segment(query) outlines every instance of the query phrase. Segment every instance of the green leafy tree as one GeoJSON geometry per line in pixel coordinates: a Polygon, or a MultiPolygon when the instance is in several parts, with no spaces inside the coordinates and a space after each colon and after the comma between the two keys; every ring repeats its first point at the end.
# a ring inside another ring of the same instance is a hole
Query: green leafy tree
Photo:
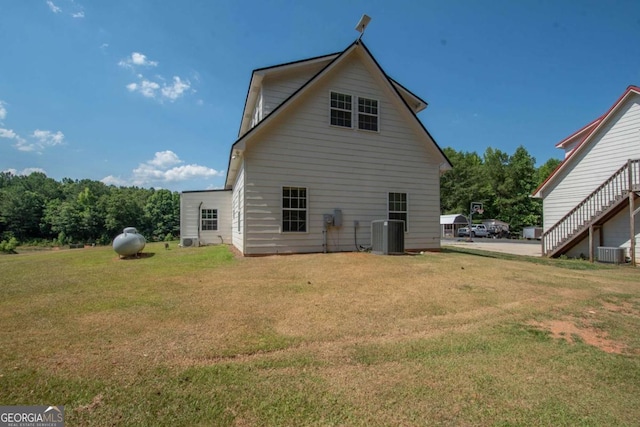
{"type": "Polygon", "coordinates": [[[134,226],[141,232],[146,234],[148,227],[145,215],[145,207],[147,195],[147,190],[143,190],[134,188],[114,188],[104,201],[103,210],[105,214],[105,229],[107,240],[112,239],[121,232],[125,227],[134,226]]]}
{"type": "Polygon", "coordinates": [[[562,162],[560,159],[551,158],[541,166],[538,168],[537,172],[536,183],[536,187],[542,184],[551,174],[562,162]]]}
{"type": "Polygon", "coordinates": [[[153,192],[147,200],[145,207],[145,213],[148,219],[150,228],[149,232],[153,239],[159,240],[163,240],[166,234],[176,235],[179,231],[179,193],[173,193],[168,190],[162,189],[153,192]]]}
{"type": "Polygon", "coordinates": [[[441,196],[441,212],[446,213],[468,213],[471,201],[482,201],[487,199],[491,192],[485,176],[485,171],[482,160],[476,153],[458,152],[450,148],[445,148],[444,152],[450,160],[454,167],[442,175],[440,188],[441,196]]]}

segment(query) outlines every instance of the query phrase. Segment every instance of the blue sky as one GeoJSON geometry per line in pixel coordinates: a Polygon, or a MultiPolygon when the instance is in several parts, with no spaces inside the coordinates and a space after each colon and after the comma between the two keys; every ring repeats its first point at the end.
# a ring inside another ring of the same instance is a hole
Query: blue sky
{"type": "Polygon", "coordinates": [[[364,12],[372,17],[363,39],[386,73],[427,101],[430,106],[418,115],[440,146],[481,153],[489,146],[511,154],[521,144],[541,163],[564,155],[553,145],[606,111],[629,85],[640,85],[640,2],[635,1],[461,1],[311,1],[119,0],[0,0],[0,170],[23,174],[38,169],[53,178],[92,179],[119,185],[165,188],[177,191],[223,187],[230,147],[236,138],[252,69],[342,51],[359,35],[353,28],[364,12]]]}

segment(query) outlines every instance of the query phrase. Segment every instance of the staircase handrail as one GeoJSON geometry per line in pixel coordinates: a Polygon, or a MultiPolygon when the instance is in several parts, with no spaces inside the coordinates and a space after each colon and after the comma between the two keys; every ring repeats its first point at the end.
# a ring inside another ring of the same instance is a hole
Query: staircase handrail
{"type": "Polygon", "coordinates": [[[555,224],[542,234],[542,247],[543,255],[547,255],[551,251],[555,250],[567,237],[580,230],[597,215],[605,210],[618,197],[626,195],[632,185],[639,185],[638,179],[640,176],[640,172],[633,173],[632,165],[640,165],[640,159],[632,160],[631,159],[616,171],[602,184],[598,187],[555,224]]]}

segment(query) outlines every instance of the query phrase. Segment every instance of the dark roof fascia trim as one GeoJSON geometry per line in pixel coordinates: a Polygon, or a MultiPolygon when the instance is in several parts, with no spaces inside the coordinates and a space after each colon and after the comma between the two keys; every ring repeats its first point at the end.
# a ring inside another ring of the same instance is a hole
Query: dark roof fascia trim
{"type": "Polygon", "coordinates": [[[425,105],[425,109],[429,104],[427,102],[408,89],[403,85],[396,80],[388,76],[387,77],[391,82],[400,87],[405,91],[425,105]]]}
{"type": "MultiPolygon", "coordinates": [[[[269,115],[262,120],[255,126],[245,133],[233,143],[230,150],[227,171],[227,175],[225,179],[225,186],[228,179],[233,150],[235,149],[238,144],[260,129],[264,127],[265,123],[269,122],[271,118],[293,98],[316,80],[324,71],[330,67],[344,55],[351,48],[359,42],[357,40],[350,44],[344,51],[340,52],[336,58],[335,58],[319,71],[303,85],[282,102],[274,109],[273,109],[269,115]]],[[[318,58],[320,58],[332,55],[324,55],[318,58]]],[[[246,95],[248,100],[249,91],[246,95]]],[[[245,101],[245,109],[246,107],[246,99],[245,101]]]]}
{"type": "Polygon", "coordinates": [[[343,52],[337,52],[329,54],[322,55],[310,58],[299,60],[289,62],[270,66],[260,68],[252,70],[252,74],[255,73],[265,71],[276,68],[287,66],[294,65],[306,62],[310,62],[319,60],[333,56],[341,54],[343,52]]]}
{"type": "Polygon", "coordinates": [[[306,62],[311,62],[319,60],[341,54],[339,52],[318,56],[311,58],[294,61],[256,69],[252,70],[251,77],[249,83],[244,105],[242,111],[242,116],[241,116],[239,132],[240,133],[242,129],[242,124],[244,120],[244,116],[247,106],[248,100],[250,96],[252,84],[251,84],[256,74],[265,71],[282,67],[294,65],[299,64],[306,62]]]}
{"type": "Polygon", "coordinates": [[[198,193],[220,192],[228,192],[232,190],[228,189],[212,189],[210,190],[190,190],[182,191],[181,194],[198,193]]]}
{"type": "Polygon", "coordinates": [[[360,40],[355,42],[360,43],[374,63],[389,82],[391,86],[407,109],[411,114],[422,129],[430,138],[445,160],[450,167],[453,168],[453,166],[451,162],[443,151],[439,145],[413,111],[401,95],[398,90],[393,84],[392,80],[384,71],[378,62],[366,46],[363,41],[360,40]]]}

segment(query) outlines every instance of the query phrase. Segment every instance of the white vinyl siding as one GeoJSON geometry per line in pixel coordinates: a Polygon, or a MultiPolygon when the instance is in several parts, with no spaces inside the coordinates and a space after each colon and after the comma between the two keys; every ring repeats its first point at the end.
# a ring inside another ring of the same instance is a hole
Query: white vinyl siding
{"type": "Polygon", "coordinates": [[[598,132],[590,144],[574,155],[569,168],[556,178],[556,184],[547,191],[544,200],[544,229],[547,230],[584,199],[630,159],[640,159],[640,96],[636,95],[627,102],[598,132]]]}
{"type": "Polygon", "coordinates": [[[354,221],[358,221],[358,244],[370,244],[370,221],[388,218],[388,193],[401,190],[412,196],[408,214],[411,219],[411,230],[405,237],[405,248],[410,249],[438,249],[440,236],[439,211],[439,152],[409,114],[401,111],[405,107],[392,90],[383,86],[383,80],[369,71],[356,53],[339,65],[329,77],[319,82],[286,111],[288,112],[246,146],[245,157],[247,167],[245,171],[246,237],[245,253],[249,255],[270,253],[321,252],[323,248],[323,215],[341,208],[343,216],[343,227],[330,227],[327,233],[327,250],[332,251],[354,251],[354,221]],[[341,128],[327,126],[327,112],[331,91],[354,94],[378,101],[378,108],[386,112],[380,116],[379,132],[346,132],[341,128]],[[293,184],[307,189],[314,197],[307,202],[307,233],[281,233],[281,219],[282,187],[293,184]]]}
{"type": "Polygon", "coordinates": [[[251,125],[251,129],[252,128],[260,122],[263,118],[263,96],[262,91],[260,91],[253,113],[251,125]]]}
{"type": "MultiPolygon", "coordinates": [[[[544,229],[547,230],[590,194],[630,159],[640,159],[640,95],[632,95],[595,135],[593,139],[571,159],[566,170],[554,180],[555,184],[544,193],[543,207],[544,229]]],[[[603,242],[598,241],[599,233],[595,233],[596,237],[595,246],[626,247],[626,256],[630,256],[629,251],[630,244],[629,227],[629,211],[627,207],[602,226],[603,242]]],[[[588,256],[588,240],[586,237],[567,253],[568,256],[588,256]]],[[[640,215],[636,215],[635,222],[637,240],[640,235],[640,215]]],[[[636,248],[636,258],[640,257],[640,247],[636,248]]]]}
{"type": "Polygon", "coordinates": [[[210,191],[202,191],[184,192],[180,194],[180,230],[181,238],[194,238],[199,237],[201,245],[225,243],[226,244],[231,243],[232,237],[231,191],[227,190],[212,190],[210,191]],[[202,211],[214,211],[218,212],[216,222],[217,229],[208,230],[202,227],[203,223],[202,211]]]}
{"type": "Polygon", "coordinates": [[[245,193],[244,188],[245,176],[244,161],[237,175],[236,180],[233,186],[232,207],[231,205],[232,213],[232,242],[235,247],[242,252],[244,247],[243,222],[245,216],[244,203],[244,195],[245,193]]]}
{"type": "Polygon", "coordinates": [[[269,114],[291,95],[299,89],[327,64],[322,63],[320,64],[314,64],[294,72],[286,72],[272,76],[267,76],[262,83],[262,119],[269,114]]]}

